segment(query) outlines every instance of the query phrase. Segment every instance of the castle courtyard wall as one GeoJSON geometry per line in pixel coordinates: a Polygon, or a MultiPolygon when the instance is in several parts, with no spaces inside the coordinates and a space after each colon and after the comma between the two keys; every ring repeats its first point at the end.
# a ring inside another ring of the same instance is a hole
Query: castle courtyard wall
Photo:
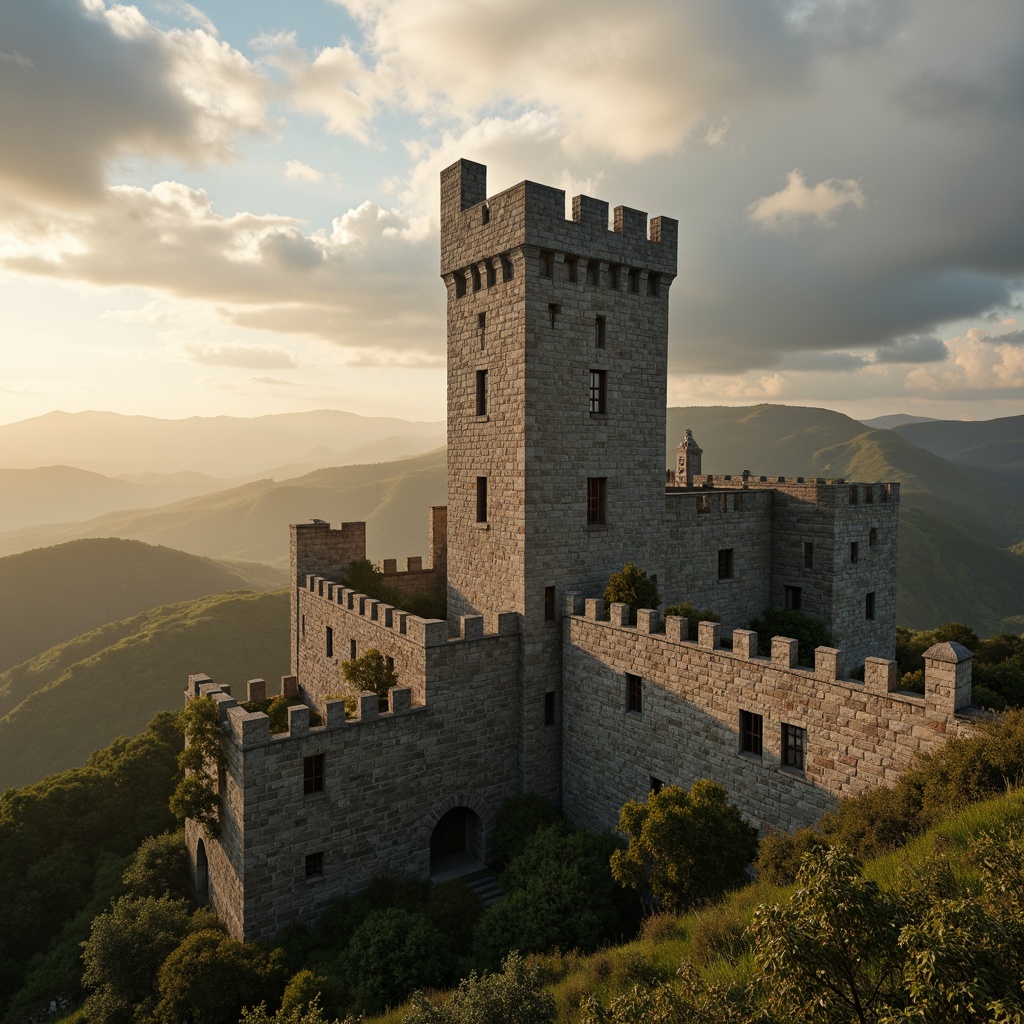
{"type": "MultiPolygon", "coordinates": [[[[947,680],[948,666],[929,662],[926,696],[895,691],[895,664],[884,659],[867,659],[865,683],[843,678],[842,652],[819,648],[815,669],[796,666],[796,641],[774,639],[772,658],[756,657],[756,634],[736,630],[733,651],[718,646],[718,624],[701,623],[701,643],[681,641],[681,620],[670,618],[662,628],[653,613],[640,612],[638,627],[628,627],[614,604],[610,621],[600,621],[600,601],[588,601],[585,615],[567,613],[563,657],[563,809],[570,820],[594,828],[614,829],[623,802],[645,798],[653,780],[689,787],[699,777],[722,783],[746,817],[759,827],[793,828],[811,824],[841,797],[855,795],[880,784],[892,784],[918,752],[931,750],[970,726],[969,663],[966,683],[947,680]],[[805,770],[782,766],[781,739],[782,723],[806,729],[805,770]],[[740,710],[763,716],[763,755],[740,752],[740,710]],[[642,711],[627,711],[626,672],[642,677],[642,711]]],[[[582,611],[578,598],[569,596],[566,608],[582,611]]]]}
{"type": "MultiPolygon", "coordinates": [[[[228,766],[221,784],[223,812],[221,841],[205,840],[210,866],[210,902],[235,938],[250,940],[273,937],[291,923],[311,925],[334,898],[364,889],[377,875],[429,876],[431,832],[441,817],[454,807],[468,807],[481,820],[483,844],[476,852],[483,859],[500,801],[518,790],[516,766],[516,641],[514,617],[502,617],[497,624],[502,633],[485,635],[481,618],[468,619],[461,637],[422,647],[421,669],[432,697],[427,705],[413,706],[408,688],[393,689],[389,713],[378,714],[375,697],[362,698],[360,719],[345,721],[342,701],[326,704],[326,725],[310,728],[308,707],[291,708],[288,733],[271,736],[267,716],[246,711],[224,695],[218,695],[228,729],[228,766]],[[304,758],[324,754],[324,789],[304,796],[304,758]],[[323,873],[308,880],[304,868],[309,854],[323,854],[323,873]]],[[[192,822],[188,839],[192,862],[201,830],[192,822]]]]}

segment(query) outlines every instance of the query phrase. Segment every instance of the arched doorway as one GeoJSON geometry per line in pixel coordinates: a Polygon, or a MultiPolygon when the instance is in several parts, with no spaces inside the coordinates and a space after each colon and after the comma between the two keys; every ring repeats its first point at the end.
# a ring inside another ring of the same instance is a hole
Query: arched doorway
{"type": "Polygon", "coordinates": [[[200,901],[204,901],[208,895],[209,884],[208,861],[204,841],[199,839],[196,850],[196,862],[195,883],[196,893],[200,901]]]}
{"type": "Polygon", "coordinates": [[[472,809],[460,806],[451,809],[440,818],[432,831],[430,841],[430,872],[432,876],[450,874],[454,877],[459,874],[479,869],[482,865],[482,843],[483,833],[481,819],[472,809]]]}

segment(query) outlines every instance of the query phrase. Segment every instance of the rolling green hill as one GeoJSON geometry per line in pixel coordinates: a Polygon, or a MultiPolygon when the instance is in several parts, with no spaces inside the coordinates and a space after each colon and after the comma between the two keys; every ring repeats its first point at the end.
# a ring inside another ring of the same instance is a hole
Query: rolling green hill
{"type": "Polygon", "coordinates": [[[109,538],[80,540],[0,558],[0,670],[13,666],[81,633],[155,606],[238,589],[277,589],[288,582],[280,574],[261,566],[249,567],[242,563],[226,565],[165,547],[156,547],[133,540],[109,538]]]}
{"type": "Polygon", "coordinates": [[[332,521],[366,521],[368,526],[368,556],[377,559],[427,553],[427,506],[446,502],[446,455],[441,450],[410,459],[321,470],[279,483],[266,480],[148,510],[138,510],[109,514],[87,522],[15,531],[0,535],[0,552],[18,551],[81,537],[125,537],[168,546],[199,555],[287,565],[289,524],[317,517],[332,521]]]}
{"type": "Polygon", "coordinates": [[[26,785],[52,773],[83,764],[91,752],[110,743],[116,736],[139,734],[157,711],[180,709],[189,673],[205,672],[220,683],[232,684],[242,697],[246,678],[266,677],[272,691],[289,668],[288,593],[235,592],[155,608],[78,636],[0,675],[0,751],[0,790],[26,785]]]}

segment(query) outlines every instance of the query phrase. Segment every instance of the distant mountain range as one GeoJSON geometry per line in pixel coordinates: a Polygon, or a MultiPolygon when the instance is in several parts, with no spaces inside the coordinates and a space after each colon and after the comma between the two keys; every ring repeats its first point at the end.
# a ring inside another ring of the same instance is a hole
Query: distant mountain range
{"type": "MultiPolygon", "coordinates": [[[[892,430],[873,429],[842,414],[820,409],[764,405],[744,408],[698,407],[667,409],[666,465],[674,465],[675,447],[689,426],[704,450],[704,471],[711,473],[818,476],[864,480],[902,481],[898,616],[901,623],[923,629],[951,619],[963,619],[984,634],[1018,626],[1014,617],[1024,615],[1024,557],[1010,549],[1024,540],[1023,464],[1018,465],[1015,444],[1024,441],[1024,417],[980,423],[909,422],[892,430]]],[[[21,551],[83,537],[129,537],[202,555],[286,566],[288,524],[316,517],[331,521],[364,520],[368,526],[368,555],[375,559],[426,554],[426,505],[446,503],[446,456],[442,450],[392,462],[324,469],[280,482],[262,480],[149,509],[113,512],[88,521],[35,527],[0,534],[0,553],[21,551]]]]}
{"type": "Polygon", "coordinates": [[[127,474],[173,474],[186,471],[237,480],[259,476],[299,475],[317,468],[388,459],[427,452],[446,443],[445,421],[411,421],[388,417],[366,417],[342,411],[322,410],[311,412],[269,415],[252,418],[220,416],[174,420],[100,412],[53,413],[0,426],[0,467],[23,469],[51,466],[69,466],[111,476],[127,474]]]}
{"type": "Polygon", "coordinates": [[[158,710],[176,710],[182,706],[189,673],[206,672],[219,683],[229,684],[244,699],[246,679],[260,676],[267,679],[271,692],[277,692],[280,676],[289,671],[288,593],[279,592],[268,594],[228,593],[155,608],[92,630],[54,647],[0,675],[0,790],[26,785],[52,773],[84,763],[92,751],[106,746],[117,737],[138,735],[158,710]]]}

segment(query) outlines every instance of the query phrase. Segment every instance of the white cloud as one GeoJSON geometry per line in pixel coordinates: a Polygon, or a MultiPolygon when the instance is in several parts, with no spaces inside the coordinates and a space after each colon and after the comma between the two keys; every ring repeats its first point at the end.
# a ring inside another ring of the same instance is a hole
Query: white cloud
{"type": "Polygon", "coordinates": [[[312,183],[318,183],[324,179],[324,173],[298,160],[293,159],[286,162],[284,174],[284,180],[288,182],[296,182],[300,181],[312,183]]]}
{"type": "Polygon", "coordinates": [[[788,173],[786,185],[777,192],[760,198],[747,207],[748,220],[764,228],[776,230],[794,229],[802,223],[811,221],[821,226],[834,225],[836,213],[849,206],[862,211],[867,204],[859,182],[854,179],[829,178],[809,188],[801,170],[795,169],[788,173]]]}
{"type": "Polygon", "coordinates": [[[236,367],[255,369],[271,369],[294,368],[299,364],[292,353],[280,348],[269,346],[234,344],[208,345],[193,344],[184,346],[184,352],[189,360],[202,365],[236,367]]]}
{"type": "Polygon", "coordinates": [[[907,375],[907,384],[911,389],[932,394],[969,393],[996,395],[1003,393],[1024,394],[1024,347],[1014,343],[1015,339],[1011,335],[1005,342],[973,327],[963,335],[946,342],[951,358],[942,364],[916,368],[907,375]]]}
{"type": "Polygon", "coordinates": [[[100,0],[35,0],[0,5],[0,33],[8,58],[0,62],[0,88],[6,100],[0,108],[0,180],[10,197],[63,204],[101,201],[108,164],[126,156],[171,156],[197,163],[228,158],[238,135],[267,130],[267,82],[243,55],[203,29],[159,31],[132,6],[107,6],[100,0]]]}

